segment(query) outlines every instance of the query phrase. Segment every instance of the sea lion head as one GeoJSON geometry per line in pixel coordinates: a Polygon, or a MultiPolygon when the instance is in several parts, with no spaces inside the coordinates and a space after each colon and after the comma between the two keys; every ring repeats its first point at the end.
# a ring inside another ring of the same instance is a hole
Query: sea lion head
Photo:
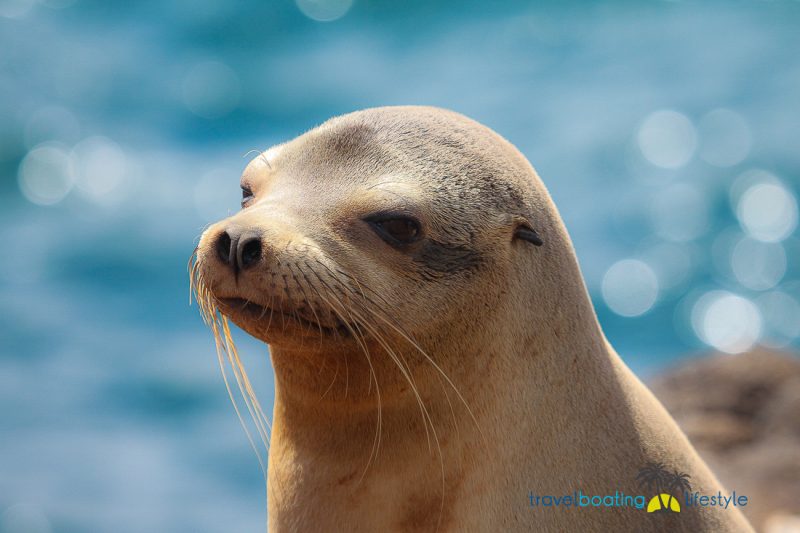
{"type": "Polygon", "coordinates": [[[440,365],[445,358],[460,358],[490,348],[497,336],[508,336],[509,329],[521,330],[520,343],[534,339],[546,316],[559,315],[549,287],[558,283],[560,256],[571,255],[571,247],[547,192],[530,164],[513,146],[491,130],[457,113],[429,107],[392,107],[365,110],[337,117],[290,141],[261,153],[250,162],[241,177],[242,210],[207,228],[197,248],[196,278],[207,291],[209,301],[241,328],[279,350],[298,353],[403,350],[437,354],[440,365]]]}

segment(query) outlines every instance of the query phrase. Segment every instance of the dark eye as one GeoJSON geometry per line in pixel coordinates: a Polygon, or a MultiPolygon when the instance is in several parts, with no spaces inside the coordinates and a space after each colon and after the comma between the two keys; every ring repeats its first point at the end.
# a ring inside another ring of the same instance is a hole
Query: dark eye
{"type": "Polygon", "coordinates": [[[241,203],[242,207],[246,207],[247,204],[253,199],[253,195],[252,191],[248,186],[241,186],[242,192],[242,198],[241,203]]]}
{"type": "Polygon", "coordinates": [[[400,215],[383,215],[370,217],[366,219],[371,225],[378,235],[388,243],[394,246],[409,244],[417,240],[420,234],[420,225],[418,221],[411,217],[400,215]]]}

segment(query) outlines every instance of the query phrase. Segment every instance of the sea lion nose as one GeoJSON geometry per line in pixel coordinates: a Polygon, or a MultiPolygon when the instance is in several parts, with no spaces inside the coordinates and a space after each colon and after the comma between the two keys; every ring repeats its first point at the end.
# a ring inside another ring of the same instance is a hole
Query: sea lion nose
{"type": "Polygon", "coordinates": [[[244,269],[251,267],[260,261],[262,248],[260,237],[253,235],[244,235],[239,240],[237,246],[237,253],[236,255],[239,268],[244,269]]]}
{"type": "Polygon", "coordinates": [[[236,271],[246,269],[255,265],[260,261],[262,253],[261,237],[255,233],[246,231],[237,227],[231,227],[220,233],[218,237],[215,245],[218,256],[223,263],[232,267],[236,271]]]}

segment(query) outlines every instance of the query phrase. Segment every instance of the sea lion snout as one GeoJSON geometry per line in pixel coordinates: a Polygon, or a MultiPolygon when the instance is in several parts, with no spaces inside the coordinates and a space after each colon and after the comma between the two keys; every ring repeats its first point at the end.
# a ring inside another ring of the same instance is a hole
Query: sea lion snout
{"type": "Polygon", "coordinates": [[[194,278],[207,292],[210,304],[251,335],[272,344],[301,345],[307,337],[324,338],[341,341],[349,337],[342,309],[330,307],[347,298],[344,293],[352,292],[346,282],[334,277],[334,264],[315,241],[304,234],[303,225],[285,206],[278,208],[272,204],[252,206],[212,225],[204,232],[196,251],[197,265],[194,278]]]}
{"type": "Polygon", "coordinates": [[[219,233],[216,239],[215,248],[218,256],[223,263],[231,267],[236,272],[249,268],[257,264],[262,259],[262,237],[261,233],[252,229],[235,225],[231,225],[219,233]]]}

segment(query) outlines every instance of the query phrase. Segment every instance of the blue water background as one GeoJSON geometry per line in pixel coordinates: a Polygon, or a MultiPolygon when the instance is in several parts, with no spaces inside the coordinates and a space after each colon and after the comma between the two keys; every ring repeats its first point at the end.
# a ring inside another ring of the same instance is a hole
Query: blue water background
{"type": "MultiPolygon", "coordinates": [[[[754,301],[767,289],[800,300],[797,231],[781,240],[786,268],[778,281],[764,291],[743,286],[727,266],[723,244],[744,234],[731,194],[737,178],[755,168],[775,176],[796,203],[800,183],[800,2],[403,2],[359,0],[339,19],[323,23],[305,15],[294,2],[3,1],[0,7],[0,91],[0,514],[0,531],[30,532],[259,531],[265,526],[265,494],[259,467],[231,408],[219,372],[210,336],[188,299],[187,260],[204,225],[238,209],[238,180],[248,153],[292,137],[337,114],[371,106],[414,103],[448,107],[471,116],[506,136],[530,159],[549,188],[571,234],[602,326],[622,357],[645,377],[678,359],[706,351],[690,315],[700,296],[716,289],[754,301]],[[59,200],[43,206],[24,194],[23,160],[39,147],[69,154],[89,146],[105,148],[118,180],[105,187],[102,169],[97,182],[75,183],[59,200]],[[664,242],[686,263],[677,282],[659,288],[654,304],[641,314],[625,317],[610,308],[602,290],[604,276],[618,260],[641,259],[664,242]],[[673,168],[652,164],[642,152],[642,126],[659,109],[682,114],[699,134],[688,161],[673,168]],[[703,117],[722,107],[744,120],[751,141],[743,160],[727,167],[703,159],[703,117]],[[689,200],[663,204],[676,184],[689,184],[689,200]],[[668,226],[699,220],[687,237],[670,238],[668,226]]],[[[238,333],[242,355],[265,405],[271,406],[272,379],[265,347],[238,333]]],[[[783,315],[780,344],[798,345],[783,315]]],[[[766,314],[761,329],[765,341],[772,327],[766,314]]]]}

